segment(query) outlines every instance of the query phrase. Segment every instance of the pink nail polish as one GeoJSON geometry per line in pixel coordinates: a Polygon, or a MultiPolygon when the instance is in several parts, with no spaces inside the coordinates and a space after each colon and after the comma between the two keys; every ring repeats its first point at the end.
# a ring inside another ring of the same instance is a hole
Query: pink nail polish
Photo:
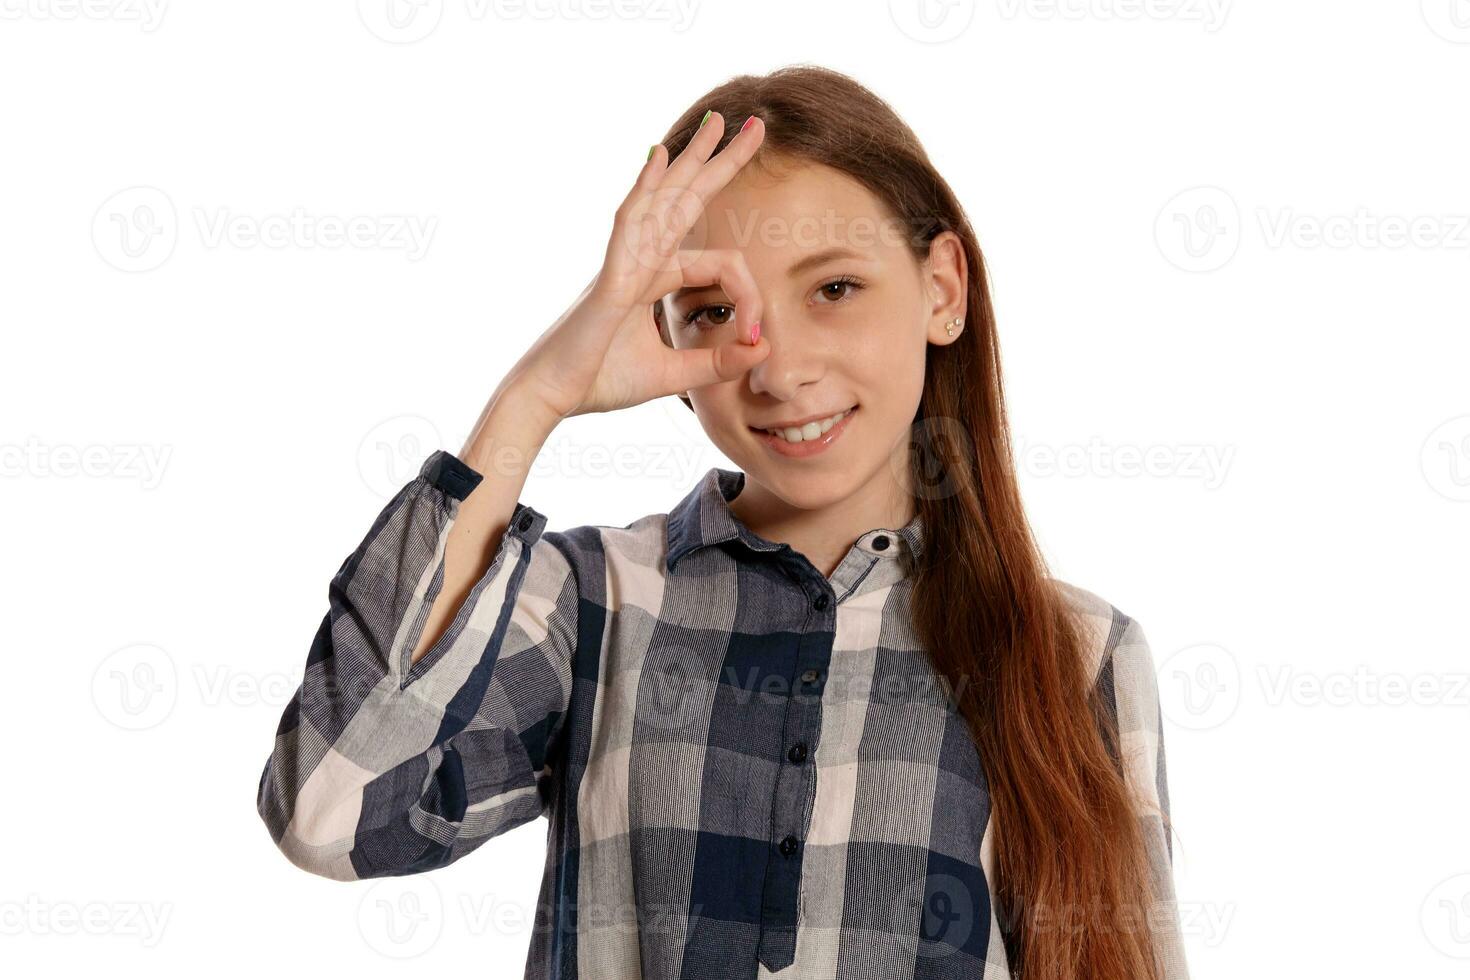
{"type": "Polygon", "coordinates": [[[751,345],[757,344],[760,336],[760,324],[758,320],[752,325],[751,332],[751,345]]]}
{"type": "Polygon", "coordinates": [[[755,115],[750,115],[747,119],[743,124],[741,128],[742,132],[750,127],[753,123],[755,119],[755,115]]]}

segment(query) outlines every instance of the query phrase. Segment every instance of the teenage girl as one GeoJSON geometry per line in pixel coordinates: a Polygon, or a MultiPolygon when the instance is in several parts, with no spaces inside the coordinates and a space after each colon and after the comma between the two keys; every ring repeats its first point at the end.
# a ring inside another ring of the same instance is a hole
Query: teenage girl
{"type": "Polygon", "coordinates": [[[885,102],[850,78],[822,68],[797,67],[733,79],[699,98],[652,151],[616,212],[602,268],[565,312],[506,373],[458,455],[437,450],[389,504],[331,582],[329,607],[259,783],[259,810],[280,850],[306,871],[342,880],[417,873],[450,864],[511,827],[548,817],[547,857],[526,976],[567,978],[780,978],[1021,977],[1031,980],[1182,980],[1186,975],[1172,885],[1167,786],[1154,665],[1140,625],[1096,595],[1048,576],[1023,512],[1009,446],[993,308],[974,228],[914,135],[885,102]],[[629,524],[547,531],[545,517],[520,499],[531,461],[563,418],[625,408],[677,394],[737,470],[712,468],[681,502],[629,524]]]}

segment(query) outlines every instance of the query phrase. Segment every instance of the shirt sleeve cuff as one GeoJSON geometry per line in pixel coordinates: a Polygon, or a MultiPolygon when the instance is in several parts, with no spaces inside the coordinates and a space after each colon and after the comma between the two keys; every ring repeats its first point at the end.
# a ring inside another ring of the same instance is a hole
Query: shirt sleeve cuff
{"type": "Polygon", "coordinates": [[[429,483],[442,491],[451,498],[462,501],[479,485],[483,478],[481,474],[453,454],[441,449],[433,452],[422,464],[419,475],[429,483]]]}

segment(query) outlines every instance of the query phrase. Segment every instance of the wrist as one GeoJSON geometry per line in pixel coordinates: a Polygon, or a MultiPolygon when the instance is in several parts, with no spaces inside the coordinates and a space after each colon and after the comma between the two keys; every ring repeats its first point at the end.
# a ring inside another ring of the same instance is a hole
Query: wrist
{"type": "Polygon", "coordinates": [[[490,398],[475,428],[462,449],[460,459],[485,476],[518,477],[526,474],[539,451],[563,417],[522,386],[503,383],[490,398]]]}

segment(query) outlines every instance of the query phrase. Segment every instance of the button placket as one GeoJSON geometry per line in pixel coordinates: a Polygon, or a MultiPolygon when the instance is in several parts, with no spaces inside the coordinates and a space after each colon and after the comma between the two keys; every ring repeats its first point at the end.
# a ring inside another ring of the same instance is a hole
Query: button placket
{"type": "Polygon", "coordinates": [[[788,697],[782,744],[786,746],[784,763],[777,772],[772,813],[770,845],[773,851],[764,882],[759,960],[771,971],[777,971],[794,962],[804,845],[810,826],[810,807],[816,770],[809,763],[820,733],[824,683],[831,657],[834,636],[832,595],[829,589],[808,597],[808,621],[798,645],[788,697]]]}

